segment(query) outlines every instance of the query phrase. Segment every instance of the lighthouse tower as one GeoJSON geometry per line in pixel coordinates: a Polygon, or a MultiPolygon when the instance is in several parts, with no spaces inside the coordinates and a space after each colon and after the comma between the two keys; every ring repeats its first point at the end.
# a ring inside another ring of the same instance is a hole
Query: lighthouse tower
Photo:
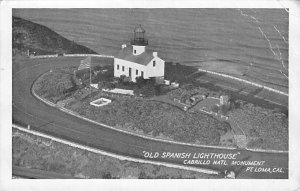
{"type": "Polygon", "coordinates": [[[148,40],[145,37],[145,30],[140,26],[142,25],[138,25],[135,29],[134,31],[134,35],[132,41],[131,39],[131,44],[133,47],[132,51],[133,55],[139,55],[146,51],[145,50],[145,49],[148,44],[148,40]]]}

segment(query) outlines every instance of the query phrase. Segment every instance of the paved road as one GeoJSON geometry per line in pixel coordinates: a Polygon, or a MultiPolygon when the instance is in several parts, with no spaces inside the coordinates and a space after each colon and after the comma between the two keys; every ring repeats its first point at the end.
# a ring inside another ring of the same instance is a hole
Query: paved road
{"type": "MultiPolygon", "coordinates": [[[[273,173],[267,172],[262,173],[245,171],[246,166],[230,166],[232,160],[228,160],[226,165],[212,165],[213,159],[209,165],[205,164],[197,164],[192,166],[224,171],[226,169],[234,169],[238,174],[237,178],[288,178],[288,154],[261,153],[242,150],[232,150],[203,148],[195,147],[150,140],[119,132],[97,125],[88,122],[62,112],[43,103],[36,99],[31,93],[31,87],[34,81],[37,77],[50,69],[75,65],[79,65],[80,58],[53,58],[51,59],[26,59],[13,62],[13,120],[29,124],[39,131],[62,138],[91,146],[107,151],[122,155],[145,159],[143,155],[143,151],[152,152],[157,152],[161,155],[157,158],[149,159],[153,160],[174,163],[182,165],[185,159],[161,158],[163,152],[186,153],[215,153],[238,153],[236,160],[266,161],[261,167],[268,168],[272,170],[280,170],[284,172],[273,173]]],[[[251,170],[255,171],[255,167],[251,170]]]]}

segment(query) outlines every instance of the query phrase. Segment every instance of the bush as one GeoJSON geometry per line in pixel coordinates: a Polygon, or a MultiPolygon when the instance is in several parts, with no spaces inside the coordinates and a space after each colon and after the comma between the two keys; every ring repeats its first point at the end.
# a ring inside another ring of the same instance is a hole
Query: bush
{"type": "Polygon", "coordinates": [[[139,89],[139,93],[146,97],[153,97],[156,93],[156,89],[154,85],[152,84],[153,83],[148,81],[146,84],[139,89]]]}
{"type": "Polygon", "coordinates": [[[219,113],[218,112],[220,108],[216,105],[212,106],[211,110],[215,113],[219,113]]]}
{"type": "Polygon", "coordinates": [[[136,77],[136,83],[139,88],[140,88],[146,84],[146,80],[144,78],[140,76],[141,77],[136,77]]]}
{"type": "Polygon", "coordinates": [[[116,87],[115,84],[114,84],[111,82],[104,81],[100,81],[99,83],[98,81],[98,88],[101,89],[109,89],[110,90],[115,88],[116,87]]]}
{"type": "Polygon", "coordinates": [[[102,178],[107,179],[112,179],[111,173],[109,172],[105,172],[102,174],[102,178]]]}

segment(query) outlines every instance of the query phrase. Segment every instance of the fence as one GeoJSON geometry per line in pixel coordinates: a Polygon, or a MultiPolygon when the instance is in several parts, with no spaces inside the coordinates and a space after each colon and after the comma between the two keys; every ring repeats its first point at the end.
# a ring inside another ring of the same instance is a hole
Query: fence
{"type": "MultiPolygon", "coordinates": [[[[85,57],[89,56],[96,57],[114,58],[115,57],[110,55],[92,54],[64,54],[61,56],[68,57],[85,57]]],[[[30,58],[50,58],[57,57],[60,55],[56,54],[54,55],[39,55],[37,56],[31,55],[30,58]]]]}
{"type": "Polygon", "coordinates": [[[216,72],[214,72],[202,69],[198,69],[198,71],[200,71],[212,74],[221,76],[223,77],[232,79],[246,83],[257,87],[266,89],[266,90],[270,91],[283,95],[288,96],[288,93],[283,92],[266,86],[249,81],[235,77],[229,75],[223,74],[216,72]]]}
{"type": "Polygon", "coordinates": [[[58,57],[58,54],[54,54],[56,55],[44,55],[34,56],[32,55],[29,57],[34,59],[35,58],[47,58],[58,57]]]}

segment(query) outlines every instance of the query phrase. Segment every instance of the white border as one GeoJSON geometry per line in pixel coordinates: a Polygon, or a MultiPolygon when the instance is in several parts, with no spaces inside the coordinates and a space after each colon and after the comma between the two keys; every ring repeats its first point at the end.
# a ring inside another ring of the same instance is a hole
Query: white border
{"type": "Polygon", "coordinates": [[[43,190],[47,189],[52,190],[116,190],[177,190],[181,189],[186,190],[255,190],[286,190],[295,190],[300,187],[300,170],[299,163],[300,159],[299,155],[300,151],[299,142],[300,135],[299,130],[299,97],[300,93],[299,89],[300,85],[299,81],[300,67],[299,58],[300,50],[299,46],[300,22],[300,2],[295,0],[291,1],[271,0],[249,0],[245,1],[237,0],[215,0],[203,1],[187,0],[181,1],[177,0],[149,1],[142,0],[126,1],[116,0],[94,1],[34,1],[0,1],[0,23],[1,27],[0,38],[1,45],[0,56],[0,85],[1,89],[0,116],[0,148],[1,152],[0,157],[0,190],[43,190]],[[290,99],[289,116],[290,137],[289,141],[290,149],[290,176],[288,180],[205,180],[202,179],[198,180],[75,180],[11,180],[11,116],[12,90],[11,86],[12,82],[11,55],[11,8],[72,8],[103,8],[107,7],[122,8],[130,7],[141,8],[241,8],[289,8],[290,16],[289,27],[290,25],[290,38],[289,42],[290,84],[289,94],[290,99]]]}

